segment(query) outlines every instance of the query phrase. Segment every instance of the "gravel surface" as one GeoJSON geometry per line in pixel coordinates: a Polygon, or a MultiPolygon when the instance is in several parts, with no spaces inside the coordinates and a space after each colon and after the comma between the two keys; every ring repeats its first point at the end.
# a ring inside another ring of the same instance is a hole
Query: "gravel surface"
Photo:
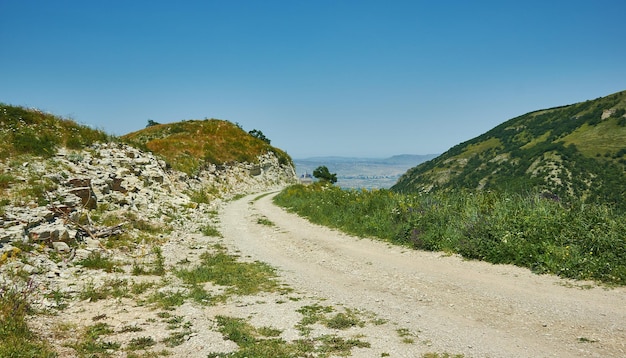
{"type": "MultiPolygon", "coordinates": [[[[390,323],[382,326],[369,325],[364,331],[371,348],[353,350],[353,357],[380,357],[383,353],[395,357],[415,357],[427,352],[444,352],[474,357],[626,357],[626,289],[598,287],[592,283],[566,280],[547,275],[536,275],[523,268],[470,261],[440,253],[416,251],[372,240],[356,238],[315,225],[272,204],[272,195],[264,196],[252,195],[228,204],[220,213],[224,243],[252,259],[265,262],[279,269],[282,280],[303,294],[325,299],[327,303],[371,312],[390,323]],[[403,343],[394,330],[405,329],[418,336],[414,344],[403,343]],[[259,225],[259,218],[270,220],[274,225],[259,225]]],[[[267,324],[279,327],[285,318],[284,314],[264,315],[267,324]]]]}

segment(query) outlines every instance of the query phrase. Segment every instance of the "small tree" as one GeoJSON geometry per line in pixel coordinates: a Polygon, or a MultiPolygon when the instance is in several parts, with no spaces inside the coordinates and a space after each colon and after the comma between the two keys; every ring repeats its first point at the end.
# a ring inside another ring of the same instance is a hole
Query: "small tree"
{"type": "Polygon", "coordinates": [[[268,144],[270,144],[270,140],[264,135],[262,131],[255,129],[249,131],[249,134],[256,138],[260,139],[267,143],[268,144]]]}
{"type": "Polygon", "coordinates": [[[147,122],[146,128],[153,126],[155,126],[161,124],[150,119],[148,119],[148,124],[147,122]]]}
{"type": "Polygon", "coordinates": [[[337,178],[336,173],[330,173],[329,169],[325,166],[320,166],[313,171],[313,176],[321,181],[326,182],[333,184],[337,182],[337,178]]]}

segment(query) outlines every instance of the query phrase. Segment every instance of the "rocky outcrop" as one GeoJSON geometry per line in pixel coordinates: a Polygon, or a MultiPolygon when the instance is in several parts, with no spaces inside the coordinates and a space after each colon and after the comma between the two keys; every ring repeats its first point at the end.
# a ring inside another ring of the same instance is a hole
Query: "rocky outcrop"
{"type": "Polygon", "coordinates": [[[83,259],[95,250],[106,250],[103,241],[121,234],[134,235],[151,228],[182,228],[193,231],[209,221],[209,213],[215,211],[223,201],[238,195],[280,188],[297,180],[293,166],[283,166],[272,152],[259,156],[258,163],[238,163],[227,165],[209,165],[195,177],[171,170],[164,161],[151,154],[121,143],[97,144],[86,150],[78,151],[60,150],[56,157],[48,160],[34,159],[16,166],[1,164],[4,173],[15,179],[4,192],[12,198],[0,213],[0,281],[8,276],[1,273],[25,271],[50,279],[73,275],[69,271],[74,270],[72,263],[83,259]],[[50,258],[52,253],[56,253],[56,260],[50,258]],[[31,252],[23,253],[26,246],[31,252]],[[38,244],[33,252],[34,243],[38,244]]]}

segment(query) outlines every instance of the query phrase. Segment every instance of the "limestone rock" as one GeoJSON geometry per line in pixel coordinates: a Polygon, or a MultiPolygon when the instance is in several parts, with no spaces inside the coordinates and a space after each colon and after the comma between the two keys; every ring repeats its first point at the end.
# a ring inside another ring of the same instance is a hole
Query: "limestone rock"
{"type": "Polygon", "coordinates": [[[54,221],[56,222],[43,224],[30,229],[28,232],[28,236],[31,240],[36,241],[66,241],[70,239],[68,230],[64,224],[59,221],[54,221]]]}
{"type": "Polygon", "coordinates": [[[63,253],[68,253],[72,250],[71,249],[67,243],[60,241],[55,241],[57,242],[52,242],[52,245],[54,249],[58,252],[63,253]]]}

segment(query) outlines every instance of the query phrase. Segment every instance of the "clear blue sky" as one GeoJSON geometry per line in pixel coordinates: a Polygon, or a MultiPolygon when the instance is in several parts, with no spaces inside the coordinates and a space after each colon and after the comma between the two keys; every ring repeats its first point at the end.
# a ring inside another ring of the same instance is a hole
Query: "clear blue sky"
{"type": "Polygon", "coordinates": [[[237,122],[247,130],[258,129],[294,158],[324,155],[384,157],[396,154],[440,153],[457,144],[474,137],[511,118],[533,110],[584,101],[626,89],[626,0],[424,1],[313,0],[201,1],[62,1],[0,0],[0,102],[38,108],[120,135],[144,128],[149,119],[163,123],[189,119],[218,118],[237,122]]]}

